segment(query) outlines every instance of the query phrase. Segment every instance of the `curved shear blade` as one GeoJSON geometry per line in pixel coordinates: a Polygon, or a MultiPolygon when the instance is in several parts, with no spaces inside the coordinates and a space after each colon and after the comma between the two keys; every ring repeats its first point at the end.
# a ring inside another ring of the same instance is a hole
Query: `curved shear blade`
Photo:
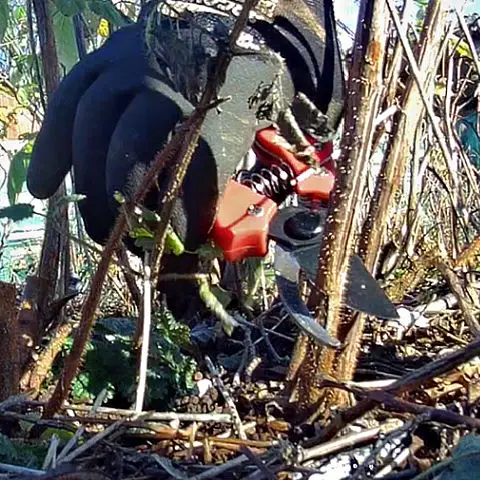
{"type": "MultiPolygon", "coordinates": [[[[354,310],[386,320],[394,319],[398,319],[398,314],[394,306],[376,280],[366,268],[359,256],[353,255],[350,260],[345,297],[343,301],[344,305],[354,310]]],[[[305,272],[311,281],[315,281],[318,267],[318,257],[320,245],[315,245],[295,250],[292,253],[298,263],[299,267],[305,272]]]]}
{"type": "Polygon", "coordinates": [[[316,322],[299,294],[298,285],[298,280],[300,268],[295,258],[290,251],[286,250],[277,244],[275,248],[275,263],[274,263],[276,282],[280,297],[286,309],[299,328],[305,333],[321,344],[335,348],[339,348],[342,344],[339,340],[331,336],[326,329],[316,322]]]}

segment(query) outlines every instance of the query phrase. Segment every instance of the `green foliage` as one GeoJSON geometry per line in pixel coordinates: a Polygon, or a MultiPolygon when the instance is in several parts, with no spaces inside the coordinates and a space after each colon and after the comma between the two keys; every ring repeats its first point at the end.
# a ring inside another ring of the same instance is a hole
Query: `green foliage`
{"type": "Polygon", "coordinates": [[[9,19],[10,11],[8,0],[0,0],[0,42],[2,42],[6,31],[7,29],[9,19]]]}
{"type": "Polygon", "coordinates": [[[220,247],[211,242],[209,242],[200,246],[195,252],[198,256],[207,261],[211,261],[217,258],[223,258],[223,252],[220,247]]]}
{"type": "Polygon", "coordinates": [[[4,463],[31,468],[41,468],[42,462],[45,457],[48,448],[46,444],[38,443],[33,444],[23,443],[15,443],[7,437],[0,433],[0,463],[4,463]]]}
{"type": "Polygon", "coordinates": [[[19,196],[22,191],[25,182],[27,169],[29,164],[33,148],[34,141],[32,140],[27,143],[17,152],[13,155],[8,172],[7,187],[8,198],[10,205],[14,205],[17,201],[19,196]]]}
{"type": "Polygon", "coordinates": [[[129,234],[135,241],[135,245],[140,248],[147,251],[152,251],[155,245],[154,233],[147,227],[138,226],[130,230],[129,234]]]}
{"type": "Polygon", "coordinates": [[[32,53],[29,38],[29,32],[28,19],[25,4],[16,3],[10,4],[9,21],[3,40],[4,44],[3,49],[7,57],[9,65],[8,79],[14,88],[11,96],[15,96],[20,102],[22,106],[32,111],[38,111],[38,107],[40,98],[39,94],[38,81],[35,71],[35,57],[32,53]]]}
{"type": "Polygon", "coordinates": [[[64,14],[57,8],[53,4],[51,6],[53,25],[59,62],[64,71],[63,73],[67,73],[79,60],[75,36],[72,16],[68,16],[64,14]]]}
{"type": "Polygon", "coordinates": [[[170,252],[178,256],[185,252],[185,248],[181,240],[172,228],[169,226],[167,231],[165,247],[167,252],[170,252]]]}
{"type": "Polygon", "coordinates": [[[0,433],[0,460],[10,462],[15,459],[17,455],[17,451],[12,443],[7,437],[0,433]]]}
{"type": "Polygon", "coordinates": [[[190,344],[190,331],[188,327],[176,321],[174,317],[169,312],[165,311],[155,318],[153,335],[150,350],[150,367],[147,376],[147,383],[149,387],[147,391],[147,401],[168,398],[175,394],[186,393],[194,387],[193,377],[196,369],[196,363],[193,359],[182,354],[181,349],[190,344]]]}
{"type": "Polygon", "coordinates": [[[452,35],[449,40],[451,44],[455,47],[456,53],[460,56],[466,57],[472,60],[473,60],[473,56],[469,45],[467,41],[459,39],[459,38],[453,35],[452,35]]]}
{"type": "Polygon", "coordinates": [[[83,13],[87,10],[89,10],[101,18],[105,19],[117,27],[122,26],[126,24],[126,19],[115,6],[111,0],[56,0],[55,5],[57,9],[63,16],[68,17],[83,13]]]}
{"type": "Polygon", "coordinates": [[[174,316],[169,312],[165,310],[156,314],[154,322],[155,322],[155,329],[158,335],[165,340],[174,344],[181,348],[187,347],[190,343],[190,329],[185,325],[175,320],[174,316]]]}
{"type": "Polygon", "coordinates": [[[74,436],[73,432],[69,430],[58,428],[48,428],[40,435],[40,440],[46,441],[50,441],[53,436],[57,436],[60,441],[60,443],[64,445],[68,443],[74,436]]]}
{"type": "Polygon", "coordinates": [[[20,221],[32,217],[34,213],[34,209],[32,205],[28,204],[20,203],[22,204],[18,204],[6,207],[0,209],[0,218],[6,218],[15,221],[20,221]]]}
{"type": "MultiPolygon", "coordinates": [[[[155,231],[159,228],[159,224],[161,219],[157,213],[143,206],[136,206],[133,210],[133,214],[127,216],[129,233],[131,238],[135,239],[135,245],[140,248],[147,251],[152,251],[155,246],[155,231]]],[[[168,224],[165,242],[165,248],[166,252],[171,253],[178,256],[185,252],[185,248],[181,240],[170,225],[168,224]]],[[[115,191],[114,196],[115,200],[121,205],[126,205],[126,199],[121,192],[115,191]]]]}
{"type": "Polygon", "coordinates": [[[265,268],[265,258],[253,257],[253,258],[249,258],[244,261],[244,266],[246,270],[246,296],[245,303],[248,305],[252,305],[258,297],[257,293],[262,284],[262,279],[267,289],[271,287],[275,284],[275,279],[274,270],[272,269],[265,268]]]}
{"type": "Polygon", "coordinates": [[[79,13],[82,13],[86,7],[86,0],[55,0],[55,4],[59,12],[61,12],[64,16],[69,17],[79,13]]]}
{"type": "MultiPolygon", "coordinates": [[[[107,399],[115,399],[115,403],[122,402],[133,403],[136,389],[136,377],[137,359],[132,353],[131,339],[135,330],[135,320],[126,318],[100,319],[96,324],[92,340],[88,345],[82,370],[73,383],[72,394],[74,401],[83,402],[94,399],[105,387],[107,391],[107,399]]],[[[164,311],[154,314],[147,378],[147,402],[150,406],[155,405],[165,406],[175,395],[185,393],[193,387],[193,375],[196,369],[195,361],[181,352],[181,348],[190,344],[188,327],[177,322],[169,312],[164,311]]],[[[66,351],[71,348],[71,339],[66,344],[66,351]]]]}
{"type": "Polygon", "coordinates": [[[123,16],[115,6],[111,0],[87,0],[89,9],[100,17],[106,19],[115,26],[119,27],[124,25],[127,23],[127,19],[123,16]]]}
{"type": "MultiPolygon", "coordinates": [[[[9,2],[9,0],[0,0],[0,39],[8,64],[8,80],[14,88],[9,94],[20,102],[22,108],[26,108],[35,116],[41,119],[42,111],[38,107],[40,103],[40,88],[41,82],[37,75],[42,75],[41,60],[32,49],[29,34],[29,24],[25,2],[9,2]]],[[[115,27],[119,27],[127,23],[129,19],[117,9],[111,0],[55,0],[48,3],[52,18],[58,56],[62,74],[67,73],[78,60],[78,53],[74,31],[73,18],[74,14],[81,14],[90,32],[95,32],[101,19],[106,19],[115,27]]],[[[96,35],[89,36],[90,43],[86,46],[88,50],[98,47],[96,35]]],[[[37,35],[34,40],[38,49],[38,40],[37,35]]]]}
{"type": "Polygon", "coordinates": [[[221,322],[223,328],[227,335],[232,335],[234,329],[238,324],[234,317],[227,312],[224,306],[210,288],[209,282],[203,278],[198,280],[200,297],[208,309],[212,311],[221,322]]]}

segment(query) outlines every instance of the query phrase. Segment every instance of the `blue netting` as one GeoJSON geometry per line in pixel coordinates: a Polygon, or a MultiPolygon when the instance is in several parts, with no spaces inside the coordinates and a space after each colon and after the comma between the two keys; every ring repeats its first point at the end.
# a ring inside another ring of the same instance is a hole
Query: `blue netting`
{"type": "Polygon", "coordinates": [[[478,124],[479,120],[478,115],[476,112],[462,118],[457,124],[457,131],[459,135],[461,143],[473,165],[477,168],[480,168],[480,140],[478,128],[478,124]]]}

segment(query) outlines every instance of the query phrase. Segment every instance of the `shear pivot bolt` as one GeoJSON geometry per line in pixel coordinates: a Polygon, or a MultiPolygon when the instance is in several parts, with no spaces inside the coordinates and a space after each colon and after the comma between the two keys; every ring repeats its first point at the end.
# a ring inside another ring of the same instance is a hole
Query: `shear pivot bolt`
{"type": "Polygon", "coordinates": [[[247,211],[248,215],[259,217],[263,215],[264,214],[264,210],[262,207],[255,205],[250,205],[247,211]]]}

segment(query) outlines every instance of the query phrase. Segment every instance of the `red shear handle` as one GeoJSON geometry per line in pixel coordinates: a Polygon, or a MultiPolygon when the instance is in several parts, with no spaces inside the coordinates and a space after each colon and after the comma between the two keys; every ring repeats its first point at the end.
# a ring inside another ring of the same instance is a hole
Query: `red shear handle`
{"type": "MultiPolygon", "coordinates": [[[[290,167],[297,178],[294,186],[294,190],[299,196],[312,197],[327,201],[329,200],[330,193],[333,188],[335,177],[335,171],[333,162],[331,158],[333,147],[331,142],[325,143],[321,150],[315,150],[312,154],[312,159],[316,161],[318,165],[324,167],[324,172],[320,173],[315,173],[311,167],[297,158],[291,150],[291,146],[280,136],[277,130],[273,127],[268,127],[257,132],[254,144],[253,149],[260,162],[267,166],[284,163],[290,167]]],[[[307,137],[309,141],[313,143],[313,139],[307,137]]]]}
{"type": "MultiPolygon", "coordinates": [[[[235,262],[248,257],[265,256],[268,250],[268,233],[270,224],[278,208],[277,204],[266,196],[258,194],[248,187],[234,180],[229,180],[220,202],[212,233],[213,239],[222,250],[227,261],[235,262]]],[[[304,197],[327,201],[334,184],[334,168],[331,159],[332,147],[331,143],[325,144],[322,150],[314,152],[313,158],[326,169],[324,173],[318,174],[309,166],[297,159],[275,128],[267,128],[257,132],[254,149],[259,161],[264,164],[266,168],[273,165],[287,164],[293,172],[294,177],[290,184],[291,190],[304,197]]]]}
{"type": "Polygon", "coordinates": [[[248,257],[265,256],[268,251],[268,231],[270,223],[278,209],[277,204],[272,200],[253,191],[249,188],[233,180],[229,180],[221,200],[212,233],[213,238],[216,243],[223,251],[226,260],[232,262],[238,261],[248,257]]]}

